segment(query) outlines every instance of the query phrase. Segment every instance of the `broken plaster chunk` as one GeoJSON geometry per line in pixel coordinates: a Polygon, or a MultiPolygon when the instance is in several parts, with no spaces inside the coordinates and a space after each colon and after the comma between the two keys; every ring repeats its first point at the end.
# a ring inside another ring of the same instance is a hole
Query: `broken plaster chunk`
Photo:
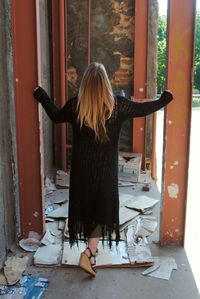
{"type": "Polygon", "coordinates": [[[23,239],[19,241],[19,246],[24,250],[28,252],[35,252],[39,247],[41,243],[40,242],[40,241],[34,238],[26,238],[28,239],[23,239]]]}
{"type": "Polygon", "coordinates": [[[62,242],[62,235],[60,231],[47,228],[46,232],[42,240],[41,241],[42,244],[46,245],[57,244],[61,244],[62,242]]]}
{"type": "Polygon", "coordinates": [[[70,175],[69,171],[68,173],[61,170],[58,170],[56,174],[56,185],[63,187],[69,188],[70,182],[70,175]]]}
{"type": "Polygon", "coordinates": [[[67,218],[68,216],[68,203],[66,203],[64,204],[50,213],[49,212],[48,217],[53,218],[67,218]]]}
{"type": "Polygon", "coordinates": [[[67,189],[59,189],[50,194],[46,196],[45,200],[46,200],[48,204],[47,206],[54,203],[55,204],[61,204],[67,201],[68,201],[69,194],[69,190],[67,189]]]}
{"type": "Polygon", "coordinates": [[[177,184],[173,183],[171,183],[168,187],[168,191],[169,197],[173,199],[177,199],[178,198],[179,190],[179,186],[177,184]]]}
{"type": "Polygon", "coordinates": [[[46,195],[50,193],[51,193],[56,190],[56,187],[55,186],[47,176],[45,179],[45,195],[46,195]]]}
{"type": "Polygon", "coordinates": [[[13,285],[17,283],[20,279],[22,275],[25,270],[29,259],[28,256],[19,257],[17,256],[12,256],[8,257],[5,263],[4,272],[8,285],[13,285]]]}
{"type": "Polygon", "coordinates": [[[59,244],[54,244],[56,245],[50,245],[39,247],[34,256],[34,263],[37,264],[52,265],[59,264],[61,260],[62,248],[63,247],[59,244]]]}

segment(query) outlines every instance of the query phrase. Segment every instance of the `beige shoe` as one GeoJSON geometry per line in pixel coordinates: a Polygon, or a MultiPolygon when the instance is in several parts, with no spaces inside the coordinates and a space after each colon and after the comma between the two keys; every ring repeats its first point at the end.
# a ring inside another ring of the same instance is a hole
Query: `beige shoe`
{"type": "Polygon", "coordinates": [[[96,275],[95,269],[96,261],[95,259],[96,255],[93,255],[91,250],[88,246],[86,249],[88,249],[90,253],[90,254],[89,258],[85,252],[81,253],[80,257],[79,266],[85,271],[89,274],[93,276],[94,278],[96,275]],[[92,265],[90,260],[93,256],[94,258],[95,263],[93,264],[92,265]]]}

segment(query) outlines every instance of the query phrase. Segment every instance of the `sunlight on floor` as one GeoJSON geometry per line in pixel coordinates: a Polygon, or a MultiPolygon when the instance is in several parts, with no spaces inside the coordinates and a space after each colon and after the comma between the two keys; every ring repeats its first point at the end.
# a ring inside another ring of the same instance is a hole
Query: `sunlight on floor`
{"type": "MultiPolygon", "coordinates": [[[[200,238],[200,214],[199,181],[199,177],[200,153],[200,143],[198,139],[199,134],[200,122],[200,110],[194,110],[193,108],[192,115],[191,133],[190,154],[189,176],[188,189],[187,209],[186,218],[185,245],[185,248],[194,277],[198,288],[200,293],[200,260],[199,256],[200,238]]],[[[161,190],[162,168],[162,153],[161,149],[163,148],[163,125],[164,111],[157,111],[157,133],[156,137],[157,167],[158,171],[157,173],[158,181],[157,181],[159,190],[161,190]]]]}
{"type": "Polygon", "coordinates": [[[200,236],[200,214],[199,181],[199,177],[200,153],[200,143],[198,139],[199,138],[200,118],[200,109],[198,110],[193,110],[192,113],[191,134],[190,149],[189,175],[188,188],[187,205],[186,222],[185,243],[185,247],[186,251],[199,291],[200,293],[200,260],[199,256],[200,236]]]}

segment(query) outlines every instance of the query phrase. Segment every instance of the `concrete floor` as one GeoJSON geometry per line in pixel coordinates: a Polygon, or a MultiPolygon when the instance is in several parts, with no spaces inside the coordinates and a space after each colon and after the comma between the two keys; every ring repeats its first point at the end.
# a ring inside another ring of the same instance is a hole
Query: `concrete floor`
{"type": "Polygon", "coordinates": [[[156,298],[161,299],[195,299],[200,298],[188,261],[184,249],[181,247],[164,247],[160,248],[157,244],[151,244],[151,250],[154,256],[159,255],[174,257],[178,266],[178,270],[173,270],[170,280],[168,281],[141,275],[143,268],[127,269],[99,269],[96,278],[94,279],[89,278],[87,274],[79,268],[63,268],[59,267],[45,268],[30,266],[27,273],[38,275],[44,275],[48,277],[50,281],[49,287],[45,292],[43,298],[54,299],[56,298],[61,299],[117,299],[140,299],[152,299],[156,298]]]}

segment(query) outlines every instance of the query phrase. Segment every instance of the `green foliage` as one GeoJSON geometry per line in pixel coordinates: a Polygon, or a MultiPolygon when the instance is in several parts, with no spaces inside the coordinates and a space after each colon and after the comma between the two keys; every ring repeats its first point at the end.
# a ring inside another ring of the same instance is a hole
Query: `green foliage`
{"type": "Polygon", "coordinates": [[[159,16],[158,25],[158,61],[157,80],[157,87],[158,93],[162,93],[161,92],[164,88],[165,84],[166,66],[166,37],[167,21],[165,16],[159,16]]]}
{"type": "Polygon", "coordinates": [[[194,70],[194,88],[200,90],[200,12],[198,11],[196,15],[196,35],[195,52],[194,70]]]}
{"type": "MultiPolygon", "coordinates": [[[[158,66],[157,81],[157,85],[158,93],[159,93],[163,90],[165,86],[166,68],[166,47],[167,21],[166,16],[159,16],[158,25],[158,66]]],[[[200,12],[198,11],[197,10],[196,19],[196,33],[195,50],[194,71],[194,89],[196,89],[200,90],[200,12]]]]}

